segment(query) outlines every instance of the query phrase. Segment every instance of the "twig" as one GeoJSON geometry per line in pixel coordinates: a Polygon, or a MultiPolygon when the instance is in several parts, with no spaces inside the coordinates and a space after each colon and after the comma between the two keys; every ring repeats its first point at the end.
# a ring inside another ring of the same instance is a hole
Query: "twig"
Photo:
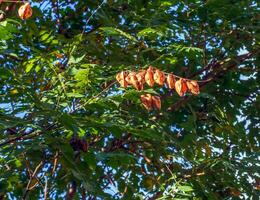
{"type": "Polygon", "coordinates": [[[93,100],[97,98],[107,91],[115,84],[116,84],[117,81],[112,82],[110,85],[109,85],[103,90],[99,93],[96,95],[92,97],[86,102],[84,104],[80,105],[79,106],[75,108],[76,109],[71,112],[73,112],[78,111],[76,110],[80,109],[86,105],[93,100]]]}
{"type": "Polygon", "coordinates": [[[86,30],[89,22],[92,18],[103,5],[104,4],[108,1],[107,0],[103,0],[101,4],[93,11],[95,12],[92,12],[92,13],[88,19],[87,18],[86,24],[83,29],[81,34],[80,39],[81,40],[84,34],[84,33],[86,30]]]}
{"type": "Polygon", "coordinates": [[[16,141],[29,139],[33,138],[42,134],[46,131],[47,131],[52,128],[52,127],[56,125],[56,123],[55,123],[51,125],[46,128],[42,131],[32,131],[28,133],[28,132],[23,133],[22,135],[8,140],[2,143],[0,143],[0,147],[1,147],[16,141]],[[31,135],[33,134],[35,133],[35,135],[31,135]],[[29,137],[26,137],[27,136],[29,137]]]}
{"type": "Polygon", "coordinates": [[[44,194],[44,200],[47,200],[48,190],[48,179],[46,175],[45,177],[45,181],[44,194]]]}
{"type": "MultiPolygon", "coordinates": [[[[194,79],[184,78],[171,73],[168,73],[164,72],[164,74],[168,75],[169,74],[173,75],[175,77],[180,79],[180,78],[190,81],[191,81],[194,79]]],[[[209,79],[203,80],[196,80],[196,82],[202,82],[200,83],[204,82],[208,82],[212,80],[210,77],[209,79]]]]}
{"type": "MultiPolygon", "coordinates": [[[[207,75],[206,74],[206,78],[210,77],[210,81],[206,82],[202,82],[202,84],[200,84],[200,89],[208,83],[212,81],[216,78],[221,74],[224,72],[229,70],[233,68],[239,64],[243,63],[244,61],[248,59],[254,55],[253,53],[248,53],[243,55],[242,55],[237,58],[238,60],[238,64],[237,62],[231,65],[225,69],[218,72],[213,71],[207,75]]],[[[167,111],[171,111],[176,110],[191,98],[193,96],[185,96],[174,104],[172,106],[168,107],[167,111]]],[[[222,64],[226,63],[222,61],[222,62],[217,62],[215,65],[219,66],[220,63],[222,64]]]]}
{"type": "Polygon", "coordinates": [[[27,182],[26,190],[24,194],[22,199],[25,200],[29,192],[38,185],[39,181],[36,176],[37,173],[40,168],[43,164],[43,161],[41,161],[36,167],[33,173],[30,177],[28,184],[27,182]],[[31,186],[32,180],[34,179],[38,180],[31,186]]]}
{"type": "Polygon", "coordinates": [[[57,150],[54,157],[54,161],[52,173],[53,175],[56,170],[57,165],[58,161],[59,152],[57,150]]]}

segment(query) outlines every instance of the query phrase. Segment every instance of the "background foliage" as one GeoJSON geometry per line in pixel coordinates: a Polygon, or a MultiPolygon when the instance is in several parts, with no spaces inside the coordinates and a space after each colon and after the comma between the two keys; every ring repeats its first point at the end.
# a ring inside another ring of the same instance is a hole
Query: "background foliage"
{"type": "Polygon", "coordinates": [[[18,3],[1,3],[0,44],[0,199],[177,199],[258,199],[260,186],[259,171],[259,97],[259,68],[259,5],[254,0],[159,0],[155,1],[141,0],[76,1],[64,0],[32,0],[33,17],[25,21],[19,20],[17,16],[18,3]],[[172,72],[180,76],[201,80],[211,80],[201,83],[201,94],[195,97],[190,95],[180,98],[176,93],[165,88],[145,88],[145,91],[137,91],[132,88],[123,89],[114,83],[116,73],[122,70],[137,70],[152,65],[166,72],[172,72]],[[141,105],[139,97],[145,92],[157,94],[162,97],[162,112],[147,112],[141,105]]]}

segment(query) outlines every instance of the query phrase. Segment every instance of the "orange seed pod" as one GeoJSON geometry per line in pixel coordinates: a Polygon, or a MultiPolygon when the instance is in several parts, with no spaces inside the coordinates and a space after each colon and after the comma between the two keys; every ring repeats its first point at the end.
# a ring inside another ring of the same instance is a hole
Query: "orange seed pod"
{"type": "Polygon", "coordinates": [[[123,72],[118,73],[116,76],[117,81],[120,83],[121,87],[122,87],[126,88],[128,85],[127,81],[126,80],[126,74],[127,76],[126,72],[122,71],[123,72]]]}
{"type": "Polygon", "coordinates": [[[186,84],[186,80],[182,78],[181,78],[177,81],[176,81],[175,85],[175,89],[176,91],[181,97],[185,95],[184,94],[187,92],[187,88],[188,89],[186,84]]]}
{"type": "Polygon", "coordinates": [[[175,82],[176,82],[175,78],[173,74],[168,74],[166,81],[167,85],[169,89],[174,89],[175,87],[175,82]]]}
{"type": "Polygon", "coordinates": [[[197,82],[198,81],[191,80],[193,81],[187,81],[187,86],[190,92],[196,95],[198,95],[200,93],[199,86],[197,82]]]}
{"type": "Polygon", "coordinates": [[[19,17],[23,20],[27,19],[31,17],[33,12],[31,6],[29,5],[31,4],[27,2],[18,9],[18,13],[19,17]]]}
{"type": "Polygon", "coordinates": [[[143,105],[148,111],[152,110],[153,104],[152,95],[150,94],[144,94],[146,95],[141,95],[141,101],[143,105]]]}
{"type": "Polygon", "coordinates": [[[154,75],[153,68],[150,66],[147,70],[145,76],[145,82],[151,87],[155,86],[154,85],[154,75]]]}
{"type": "Polygon", "coordinates": [[[163,85],[165,80],[165,76],[164,73],[157,69],[156,70],[154,74],[154,79],[156,83],[162,86],[163,85]]]}
{"type": "Polygon", "coordinates": [[[159,96],[152,96],[152,104],[155,109],[160,110],[161,110],[161,100],[159,96]]]}

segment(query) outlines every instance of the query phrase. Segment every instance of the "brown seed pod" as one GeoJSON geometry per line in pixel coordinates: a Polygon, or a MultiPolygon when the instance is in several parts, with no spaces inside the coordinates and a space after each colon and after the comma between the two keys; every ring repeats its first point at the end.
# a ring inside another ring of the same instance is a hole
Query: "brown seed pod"
{"type": "Polygon", "coordinates": [[[154,74],[153,67],[150,66],[147,70],[145,76],[145,82],[151,87],[155,86],[154,85],[154,81],[155,83],[154,78],[154,74]]]}
{"type": "Polygon", "coordinates": [[[166,81],[167,85],[169,89],[174,89],[175,87],[175,82],[176,82],[175,78],[173,74],[168,74],[166,81]]]}
{"type": "Polygon", "coordinates": [[[136,75],[137,79],[139,83],[140,89],[143,90],[145,81],[145,75],[146,71],[144,70],[139,71],[136,75]]]}
{"type": "Polygon", "coordinates": [[[126,79],[127,82],[131,85],[138,90],[141,90],[142,88],[138,81],[137,77],[135,72],[130,72],[126,79]]]}
{"type": "Polygon", "coordinates": [[[117,81],[120,83],[121,87],[122,87],[126,88],[128,85],[127,81],[126,80],[126,76],[127,76],[126,72],[122,71],[123,72],[118,73],[116,76],[117,81]]]}
{"type": "Polygon", "coordinates": [[[18,13],[19,17],[23,20],[27,19],[31,17],[33,12],[31,6],[29,5],[31,4],[27,2],[18,9],[18,13]]]}
{"type": "Polygon", "coordinates": [[[188,89],[186,84],[186,80],[182,78],[181,78],[177,81],[176,81],[175,85],[175,89],[176,91],[181,97],[185,95],[184,94],[187,92],[187,88],[188,89]]]}
{"type": "Polygon", "coordinates": [[[152,104],[155,109],[160,110],[161,110],[161,100],[159,96],[152,96],[152,104]]]}
{"type": "Polygon", "coordinates": [[[140,83],[144,84],[145,82],[145,78],[146,70],[140,70],[136,75],[137,78],[140,83]]]}
{"type": "Polygon", "coordinates": [[[150,94],[144,94],[146,95],[141,95],[141,101],[143,105],[148,111],[152,110],[153,104],[152,95],[150,94]]]}
{"type": "Polygon", "coordinates": [[[200,93],[199,86],[197,82],[198,81],[190,80],[192,81],[187,81],[187,86],[189,91],[194,94],[197,95],[200,93]]]}
{"type": "Polygon", "coordinates": [[[163,72],[157,69],[156,68],[154,75],[154,81],[158,84],[162,86],[163,85],[165,80],[165,76],[163,72]]]}

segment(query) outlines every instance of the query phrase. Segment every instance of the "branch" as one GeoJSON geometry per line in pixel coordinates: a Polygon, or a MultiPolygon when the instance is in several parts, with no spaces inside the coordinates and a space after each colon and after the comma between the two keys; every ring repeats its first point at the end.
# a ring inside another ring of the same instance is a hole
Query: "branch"
{"type": "MultiPolygon", "coordinates": [[[[204,78],[205,79],[210,81],[200,83],[200,88],[204,87],[204,86],[218,78],[221,74],[226,72],[237,66],[237,65],[242,63],[246,60],[250,58],[255,54],[253,53],[248,53],[241,55],[236,58],[236,62],[223,69],[223,68],[219,71],[213,71],[207,74],[204,78]]],[[[191,98],[194,96],[186,96],[182,98],[174,104],[167,108],[167,111],[173,111],[177,110],[191,98]]],[[[224,60],[225,61],[214,62],[214,64],[211,63],[202,70],[201,69],[201,73],[209,69],[210,68],[215,69],[215,68],[219,69],[225,63],[230,61],[229,57],[228,59],[224,60]]],[[[193,74],[192,77],[194,76],[193,74]]]]}
{"type": "Polygon", "coordinates": [[[44,192],[44,200],[47,200],[48,198],[48,179],[46,175],[45,179],[45,183],[44,192]]]}
{"type": "Polygon", "coordinates": [[[45,130],[38,132],[40,131],[35,131],[33,130],[29,132],[25,132],[20,136],[10,139],[2,143],[0,143],[0,147],[4,146],[11,143],[21,140],[24,140],[31,139],[37,136],[41,135],[46,131],[50,130],[53,126],[54,128],[55,122],[54,124],[50,125],[44,129],[45,130]]]}
{"type": "Polygon", "coordinates": [[[37,176],[38,171],[43,164],[44,164],[42,160],[36,167],[33,173],[30,177],[30,179],[28,183],[27,184],[26,190],[24,194],[22,199],[24,200],[28,197],[27,196],[32,189],[33,189],[38,185],[39,181],[39,179],[38,181],[36,174],[37,176]],[[37,180],[31,187],[32,182],[35,178],[37,180]]]}

